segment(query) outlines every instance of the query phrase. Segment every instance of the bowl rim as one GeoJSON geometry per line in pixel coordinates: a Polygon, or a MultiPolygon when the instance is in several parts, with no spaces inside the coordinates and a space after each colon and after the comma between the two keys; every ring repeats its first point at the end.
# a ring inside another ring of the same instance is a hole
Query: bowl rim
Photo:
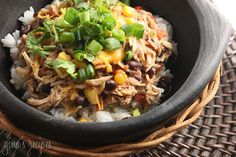
{"type": "MultiPolygon", "coordinates": [[[[114,134],[124,132],[131,129],[136,130],[142,128],[144,129],[155,125],[164,121],[170,117],[172,117],[181,111],[186,107],[186,103],[191,103],[194,99],[196,94],[189,95],[188,93],[200,93],[207,84],[210,81],[218,67],[223,56],[223,53],[226,48],[227,43],[232,31],[232,27],[227,22],[216,10],[214,6],[208,2],[204,0],[186,0],[192,8],[197,17],[198,22],[200,31],[201,46],[199,52],[203,53],[207,53],[209,51],[213,51],[215,53],[210,55],[215,57],[215,61],[208,63],[208,70],[201,74],[201,69],[206,68],[206,63],[201,65],[197,64],[201,61],[202,62],[207,59],[198,57],[196,62],[189,76],[182,86],[171,97],[161,104],[157,106],[152,110],[145,113],[138,117],[136,117],[119,121],[100,123],[94,122],[86,123],[82,123],[65,120],[58,119],[54,117],[36,109],[28,105],[19,99],[15,96],[0,82],[0,93],[1,101],[10,104],[18,104],[19,108],[17,109],[25,112],[23,113],[15,113],[20,115],[24,114],[28,117],[34,117],[34,120],[44,124],[48,126],[53,125],[62,128],[72,128],[86,132],[96,133],[101,132],[113,132],[114,134]],[[182,89],[186,88],[193,81],[198,81],[200,85],[185,91],[182,89]],[[210,50],[207,48],[202,46],[205,41],[210,45],[207,47],[211,47],[214,45],[218,45],[214,49],[210,50]],[[192,77],[195,72],[201,75],[197,78],[192,77]],[[217,33],[215,31],[215,23],[219,23],[217,33]],[[209,16],[209,13],[206,14],[206,11],[215,16],[209,16]],[[210,20],[213,21],[210,23],[206,23],[210,20]],[[214,42],[208,42],[209,39],[214,42]],[[208,71],[208,75],[205,75],[207,71],[208,71]],[[217,36],[218,40],[214,39],[217,36]],[[176,102],[171,104],[170,102],[176,102]]],[[[1,108],[10,109],[8,104],[8,107],[1,107],[5,105],[0,104],[1,108]]]]}

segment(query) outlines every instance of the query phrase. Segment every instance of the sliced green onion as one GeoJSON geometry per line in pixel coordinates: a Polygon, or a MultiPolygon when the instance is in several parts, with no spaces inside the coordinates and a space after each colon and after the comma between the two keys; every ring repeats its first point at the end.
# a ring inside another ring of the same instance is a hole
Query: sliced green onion
{"type": "Polygon", "coordinates": [[[102,6],[104,4],[105,0],[94,0],[94,5],[97,7],[102,6]]]}
{"type": "Polygon", "coordinates": [[[46,51],[55,49],[56,47],[56,45],[45,45],[44,47],[43,45],[43,50],[47,50],[46,51]]]}
{"type": "Polygon", "coordinates": [[[78,10],[74,9],[76,8],[71,7],[69,8],[68,8],[64,17],[65,21],[66,21],[72,25],[74,25],[78,24],[79,20],[79,14],[78,10]]]}
{"type": "Polygon", "coordinates": [[[64,43],[62,44],[66,44],[74,42],[75,38],[75,37],[74,33],[70,32],[64,32],[60,34],[59,37],[59,42],[64,43]]]}
{"type": "Polygon", "coordinates": [[[91,79],[92,78],[95,76],[95,72],[93,66],[90,64],[88,64],[85,70],[86,72],[86,76],[91,79]]]}
{"type": "Polygon", "coordinates": [[[95,40],[94,40],[88,44],[86,48],[94,55],[97,55],[98,51],[99,53],[103,48],[103,47],[100,43],[95,40]]]}
{"type": "MultiPolygon", "coordinates": [[[[87,34],[85,27],[83,25],[77,28],[77,33],[78,33],[80,33],[76,35],[79,36],[77,35],[81,36],[77,38],[78,40],[80,38],[84,40],[86,39],[84,38],[88,35],[87,34]],[[80,32],[78,32],[78,31],[79,31],[80,32]]],[[[80,41],[81,40],[79,40],[79,41],[80,41]]]]}
{"type": "Polygon", "coordinates": [[[112,36],[112,32],[106,29],[105,29],[104,33],[104,37],[106,37],[107,38],[112,36]]]}
{"type": "Polygon", "coordinates": [[[81,81],[85,81],[87,78],[86,74],[85,69],[81,68],[83,69],[79,69],[78,74],[79,80],[81,81]]]}
{"type": "Polygon", "coordinates": [[[82,61],[87,60],[89,62],[94,62],[92,61],[96,58],[91,54],[87,53],[86,52],[81,50],[78,50],[74,52],[74,58],[79,61],[82,61]]]}
{"type": "Polygon", "coordinates": [[[95,21],[100,19],[100,16],[98,15],[98,11],[94,9],[90,9],[89,11],[90,13],[90,17],[92,21],[95,21]]]}
{"type": "MultiPolygon", "coordinates": [[[[92,37],[91,36],[87,35],[83,37],[83,40],[85,41],[86,44],[88,41],[91,41],[92,37]]],[[[86,45],[87,45],[87,44],[86,45]]]]}
{"type": "Polygon", "coordinates": [[[122,26],[122,30],[124,31],[127,36],[134,36],[138,38],[143,38],[144,30],[144,26],[140,24],[136,23],[132,24],[126,24],[122,26]]]}
{"type": "Polygon", "coordinates": [[[128,61],[132,59],[133,57],[133,52],[132,51],[129,51],[125,52],[125,58],[124,56],[125,61],[128,61]]]}
{"type": "Polygon", "coordinates": [[[141,114],[138,108],[134,110],[133,113],[133,117],[137,117],[141,115],[141,114]]]}
{"type": "Polygon", "coordinates": [[[84,57],[85,51],[79,50],[75,52],[74,57],[76,60],[80,61],[84,61],[84,57]]]}
{"type": "Polygon", "coordinates": [[[124,31],[127,36],[131,36],[133,33],[133,28],[131,24],[126,24],[121,27],[123,31],[124,31]]]}
{"type": "Polygon", "coordinates": [[[104,32],[102,27],[101,26],[101,25],[91,22],[86,22],[85,24],[84,22],[85,29],[88,34],[89,35],[94,36],[98,35],[102,35],[103,33],[104,32]]]}
{"type": "Polygon", "coordinates": [[[116,25],[116,20],[110,15],[109,14],[105,14],[103,17],[103,21],[102,22],[105,27],[109,30],[112,30],[116,25]]]}
{"type": "Polygon", "coordinates": [[[121,42],[125,41],[125,32],[123,30],[119,29],[116,29],[116,28],[112,30],[112,36],[114,37],[120,41],[123,41],[121,42]]]}
{"type": "Polygon", "coordinates": [[[111,51],[121,48],[122,45],[120,44],[122,43],[118,42],[120,41],[115,38],[107,38],[106,40],[105,38],[105,43],[106,43],[105,47],[110,51],[111,51]]]}
{"type": "Polygon", "coordinates": [[[78,27],[75,31],[75,36],[77,41],[81,41],[82,39],[81,33],[79,28],[78,27]]]}
{"type": "Polygon", "coordinates": [[[62,28],[73,28],[74,26],[69,23],[66,21],[65,21],[63,17],[58,17],[60,18],[56,18],[54,22],[55,24],[55,26],[62,28]]]}
{"type": "Polygon", "coordinates": [[[111,11],[107,6],[103,5],[102,6],[98,6],[97,9],[102,13],[111,13],[111,11]]]}
{"type": "Polygon", "coordinates": [[[133,31],[133,36],[134,36],[141,39],[142,37],[143,39],[143,35],[145,30],[144,31],[144,26],[140,24],[136,23],[134,23],[133,25],[132,23],[133,31]]]}
{"type": "Polygon", "coordinates": [[[81,2],[83,3],[79,3],[78,7],[79,9],[82,8],[86,10],[88,10],[90,6],[89,5],[87,2],[81,2]]]}
{"type": "Polygon", "coordinates": [[[86,22],[89,22],[90,20],[90,16],[89,11],[83,11],[85,12],[80,12],[79,15],[80,23],[82,24],[86,22]]]}

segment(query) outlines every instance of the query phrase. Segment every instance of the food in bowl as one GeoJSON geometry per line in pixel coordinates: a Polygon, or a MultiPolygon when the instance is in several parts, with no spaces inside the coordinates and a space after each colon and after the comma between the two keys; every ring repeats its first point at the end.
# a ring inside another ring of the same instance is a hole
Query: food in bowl
{"type": "Polygon", "coordinates": [[[3,46],[10,48],[10,54],[14,63],[11,69],[11,82],[17,90],[23,90],[24,94],[22,97],[28,104],[40,110],[59,118],[68,119],[83,122],[107,122],[129,118],[138,116],[144,113],[160,102],[161,97],[170,90],[170,81],[172,77],[169,70],[164,66],[168,59],[176,53],[176,46],[172,39],[172,29],[170,24],[165,20],[146,11],[141,7],[132,8],[126,4],[116,0],[100,0],[82,1],[66,0],[64,1],[56,1],[35,13],[32,7],[19,18],[23,25],[20,31],[16,30],[13,34],[9,34],[2,40],[3,46]]]}

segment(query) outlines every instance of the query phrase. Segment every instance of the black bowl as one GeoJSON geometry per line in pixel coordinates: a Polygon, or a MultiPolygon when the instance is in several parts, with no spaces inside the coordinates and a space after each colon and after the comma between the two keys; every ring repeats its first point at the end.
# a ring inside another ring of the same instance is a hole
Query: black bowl
{"type": "MultiPolygon", "coordinates": [[[[115,122],[103,123],[88,123],[84,124],[68,121],[59,120],[33,108],[21,101],[18,94],[9,82],[10,78],[9,70],[12,64],[9,55],[9,50],[4,48],[0,47],[0,81],[0,110],[18,127],[38,135],[52,139],[72,145],[100,145],[121,142],[131,141],[140,138],[165,124],[170,121],[172,117],[179,113],[191,103],[199,94],[211,79],[219,65],[227,45],[228,40],[232,31],[231,27],[225,20],[207,0],[140,0],[133,3],[134,6],[139,5],[143,6],[151,11],[152,13],[157,14],[170,21],[174,28],[174,39],[178,44],[179,55],[175,63],[169,66],[174,76],[172,84],[173,89],[171,97],[151,111],[148,112],[139,117],[115,122]]],[[[32,5],[37,10],[45,5],[50,1],[46,0],[28,1],[30,0],[1,0],[0,3],[1,8],[0,13],[0,38],[3,38],[8,32],[12,32],[20,26],[16,19],[32,5]]]]}

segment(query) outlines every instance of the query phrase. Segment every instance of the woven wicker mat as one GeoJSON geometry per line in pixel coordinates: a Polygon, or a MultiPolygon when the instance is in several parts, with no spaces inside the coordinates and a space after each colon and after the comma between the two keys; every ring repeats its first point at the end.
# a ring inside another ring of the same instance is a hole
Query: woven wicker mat
{"type": "MultiPolygon", "coordinates": [[[[138,154],[131,155],[131,157],[167,157],[171,156],[183,157],[200,156],[207,157],[211,156],[216,157],[236,157],[236,31],[232,36],[223,60],[223,70],[221,80],[221,84],[219,88],[218,93],[208,106],[206,106],[199,119],[193,124],[181,130],[176,134],[169,140],[161,144],[157,147],[152,149],[147,150],[138,154]]],[[[45,157],[50,156],[34,149],[33,149],[24,142],[7,132],[0,129],[0,156],[21,157],[45,157]]]]}

